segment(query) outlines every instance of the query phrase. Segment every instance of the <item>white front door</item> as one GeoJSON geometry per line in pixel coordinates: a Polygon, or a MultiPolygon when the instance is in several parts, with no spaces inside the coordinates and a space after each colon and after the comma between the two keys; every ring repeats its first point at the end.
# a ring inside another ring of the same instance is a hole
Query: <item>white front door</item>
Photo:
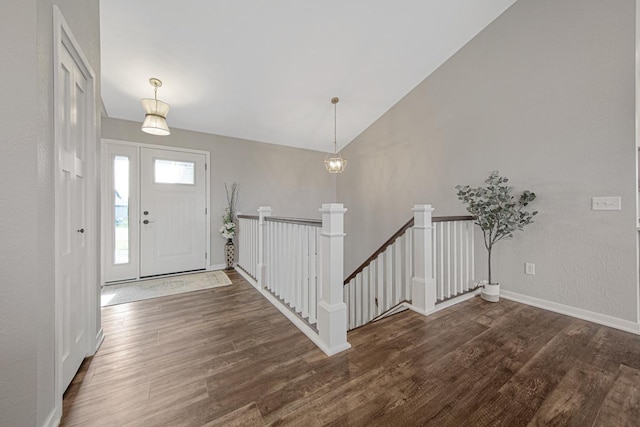
{"type": "Polygon", "coordinates": [[[59,289],[58,294],[61,319],[61,342],[57,343],[60,347],[60,361],[62,365],[62,391],[66,388],[74,376],[87,353],[87,283],[89,279],[87,268],[87,234],[98,231],[87,229],[87,145],[88,141],[86,107],[92,97],[87,93],[88,85],[87,80],[71,55],[66,49],[61,49],[57,83],[61,89],[56,100],[57,127],[56,198],[56,214],[58,265],[57,277],[59,289]]]}
{"type": "Polygon", "coordinates": [[[205,154],[200,154],[159,149],[140,148],[140,276],[144,277],[163,274],[204,269],[206,265],[206,237],[205,154]]]}

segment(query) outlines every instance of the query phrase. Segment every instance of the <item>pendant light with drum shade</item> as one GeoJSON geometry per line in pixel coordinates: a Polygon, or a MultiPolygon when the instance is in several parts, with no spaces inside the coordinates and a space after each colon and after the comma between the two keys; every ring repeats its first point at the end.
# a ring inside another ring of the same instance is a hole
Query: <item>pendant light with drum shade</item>
{"type": "Polygon", "coordinates": [[[339,101],[339,97],[335,97],[330,100],[334,107],[334,147],[333,154],[329,153],[326,157],[324,161],[325,166],[328,172],[334,174],[338,173],[342,173],[345,169],[347,164],[347,160],[342,158],[340,154],[337,150],[337,119],[336,121],[337,113],[337,109],[336,105],[339,101]]]}
{"type": "Polygon", "coordinates": [[[141,128],[143,132],[151,134],[164,136],[171,134],[167,124],[166,119],[170,106],[166,103],[157,99],[157,89],[162,86],[162,82],[156,78],[152,78],[148,81],[154,88],[154,99],[146,98],[141,100],[145,113],[145,117],[141,128]]]}

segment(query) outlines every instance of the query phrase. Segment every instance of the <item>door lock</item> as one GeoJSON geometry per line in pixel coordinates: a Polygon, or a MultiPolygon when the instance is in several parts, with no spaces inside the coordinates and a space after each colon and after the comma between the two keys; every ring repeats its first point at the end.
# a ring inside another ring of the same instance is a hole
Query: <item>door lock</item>
{"type": "Polygon", "coordinates": [[[152,223],[155,221],[151,221],[146,219],[144,221],[143,219],[143,224],[146,224],[144,225],[152,223]]]}
{"type": "Polygon", "coordinates": [[[84,233],[85,231],[85,229],[83,228],[79,229],[76,231],[79,233],[84,233]]]}

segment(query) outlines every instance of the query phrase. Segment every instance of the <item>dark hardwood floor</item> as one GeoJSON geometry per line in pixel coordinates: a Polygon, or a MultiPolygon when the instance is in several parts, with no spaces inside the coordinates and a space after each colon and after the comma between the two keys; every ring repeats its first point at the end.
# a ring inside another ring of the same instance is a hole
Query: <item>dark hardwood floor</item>
{"type": "Polygon", "coordinates": [[[426,317],[407,311],[348,333],[353,348],[329,359],[237,273],[229,273],[234,285],[104,308],[101,314],[106,338],[97,354],[84,362],[65,395],[62,426],[250,426],[275,425],[314,426],[330,425],[381,426],[491,426],[562,425],[589,426],[640,426],[640,336],[505,300],[493,305],[476,298],[426,317]]]}

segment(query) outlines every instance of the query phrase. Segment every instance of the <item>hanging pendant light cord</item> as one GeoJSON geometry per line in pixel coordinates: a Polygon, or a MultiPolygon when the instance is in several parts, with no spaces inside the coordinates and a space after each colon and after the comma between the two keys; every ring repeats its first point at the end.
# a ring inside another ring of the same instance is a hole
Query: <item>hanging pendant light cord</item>
{"type": "Polygon", "coordinates": [[[337,103],[334,103],[334,154],[338,153],[337,152],[337,103]]]}
{"type": "Polygon", "coordinates": [[[157,97],[157,91],[158,85],[154,83],[154,94],[155,104],[155,108],[156,114],[158,110],[157,97]]]}
{"type": "Polygon", "coordinates": [[[347,160],[342,158],[340,154],[337,149],[337,105],[336,105],[339,101],[339,97],[334,97],[330,100],[334,106],[334,150],[333,157],[331,153],[327,153],[324,163],[326,168],[328,172],[334,174],[343,172],[345,167],[347,163],[347,160]]]}

